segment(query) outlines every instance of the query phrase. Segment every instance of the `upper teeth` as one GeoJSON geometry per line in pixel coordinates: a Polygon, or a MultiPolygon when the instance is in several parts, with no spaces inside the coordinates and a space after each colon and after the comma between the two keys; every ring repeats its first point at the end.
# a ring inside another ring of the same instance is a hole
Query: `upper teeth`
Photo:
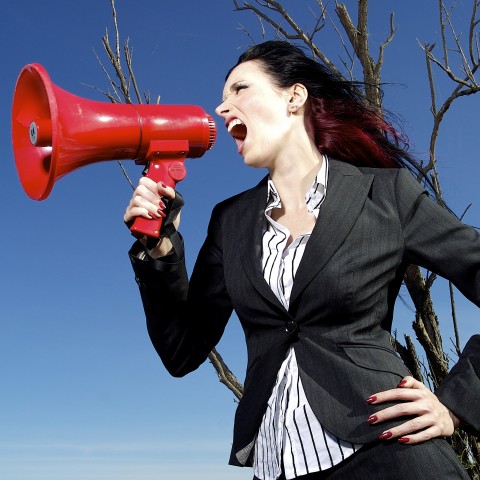
{"type": "Polygon", "coordinates": [[[229,122],[229,123],[227,127],[229,133],[231,131],[234,126],[239,125],[243,125],[243,123],[240,119],[236,118],[229,122]]]}

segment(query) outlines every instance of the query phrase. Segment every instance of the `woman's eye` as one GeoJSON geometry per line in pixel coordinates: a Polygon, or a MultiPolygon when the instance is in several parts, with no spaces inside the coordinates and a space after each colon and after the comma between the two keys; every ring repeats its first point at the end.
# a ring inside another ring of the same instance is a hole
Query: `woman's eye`
{"type": "Polygon", "coordinates": [[[247,85],[241,84],[235,86],[235,92],[238,93],[239,91],[247,88],[247,85]]]}

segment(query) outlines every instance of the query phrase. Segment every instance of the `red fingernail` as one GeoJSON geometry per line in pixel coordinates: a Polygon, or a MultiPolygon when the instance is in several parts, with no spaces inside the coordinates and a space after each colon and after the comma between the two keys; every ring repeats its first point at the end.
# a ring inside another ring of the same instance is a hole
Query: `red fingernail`
{"type": "Polygon", "coordinates": [[[378,419],[379,418],[375,415],[371,415],[368,419],[369,420],[367,420],[369,424],[375,423],[378,419]]]}
{"type": "Polygon", "coordinates": [[[147,214],[150,219],[154,219],[155,217],[150,213],[147,214]]]}
{"type": "Polygon", "coordinates": [[[407,437],[402,437],[398,439],[398,443],[403,444],[405,444],[409,442],[409,438],[407,437]]]}
{"type": "Polygon", "coordinates": [[[164,188],[166,188],[166,185],[162,182],[160,182],[160,185],[164,188]]]}
{"type": "Polygon", "coordinates": [[[164,218],[166,217],[166,215],[163,211],[159,209],[158,211],[157,211],[160,216],[164,218]]]}
{"type": "Polygon", "coordinates": [[[376,401],[377,399],[378,398],[374,395],[372,396],[371,396],[365,401],[368,403],[372,403],[376,401]]]}
{"type": "Polygon", "coordinates": [[[392,435],[393,434],[389,431],[385,431],[387,432],[383,432],[379,437],[379,439],[384,440],[390,438],[392,435]]]}
{"type": "Polygon", "coordinates": [[[160,210],[161,208],[162,210],[166,208],[166,206],[163,201],[160,200],[159,203],[160,210]]]}
{"type": "Polygon", "coordinates": [[[403,380],[396,386],[399,387],[403,387],[407,382],[407,380],[403,380]]]}

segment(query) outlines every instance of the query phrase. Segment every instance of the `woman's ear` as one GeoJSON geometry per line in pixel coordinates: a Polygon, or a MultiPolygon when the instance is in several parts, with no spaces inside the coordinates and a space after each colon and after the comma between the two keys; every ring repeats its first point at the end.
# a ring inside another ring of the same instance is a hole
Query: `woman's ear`
{"type": "Polygon", "coordinates": [[[308,92],[306,88],[303,84],[297,83],[290,87],[289,92],[289,111],[293,113],[294,112],[300,109],[304,106],[306,101],[308,97],[308,92]]]}

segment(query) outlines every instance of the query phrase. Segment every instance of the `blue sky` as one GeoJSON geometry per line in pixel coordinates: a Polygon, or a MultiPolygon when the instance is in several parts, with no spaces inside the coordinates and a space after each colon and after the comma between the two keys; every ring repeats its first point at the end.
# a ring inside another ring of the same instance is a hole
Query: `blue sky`
{"type": "MultiPolygon", "coordinates": [[[[115,162],[91,165],[57,181],[49,198],[39,203],[28,198],[20,185],[11,148],[10,113],[16,79],[23,66],[36,61],[44,66],[57,86],[88,99],[106,100],[92,85],[104,90],[109,87],[94,55],[94,50],[107,63],[100,40],[106,26],[114,38],[109,0],[60,1],[55,0],[4,2],[0,16],[0,42],[2,48],[0,131],[3,222],[0,240],[3,257],[1,273],[0,398],[0,478],[8,480],[185,480],[193,478],[215,480],[251,478],[251,470],[227,467],[235,403],[233,395],[219,382],[209,362],[184,379],[169,378],[148,339],[140,300],[127,255],[132,239],[121,220],[132,191],[115,162]]],[[[123,38],[129,37],[134,50],[134,67],[141,90],[149,90],[166,104],[198,104],[211,114],[220,99],[225,73],[250,41],[238,24],[246,25],[257,42],[261,40],[258,25],[252,15],[234,12],[231,0],[194,1],[116,0],[118,19],[123,38]]],[[[439,43],[436,2],[378,1],[371,1],[371,40],[374,44],[388,36],[388,12],[394,8],[399,31],[386,53],[383,80],[388,83],[384,105],[401,115],[414,152],[422,157],[427,150],[432,121],[423,55],[416,40],[439,43]]],[[[178,187],[186,199],[182,223],[190,269],[202,242],[212,207],[220,200],[252,186],[266,173],[245,168],[221,122],[217,122],[219,136],[213,149],[200,159],[187,160],[187,177],[178,187]]],[[[441,131],[438,147],[439,167],[445,198],[459,215],[472,202],[464,221],[480,226],[478,195],[479,161],[478,109],[480,98],[472,97],[454,104],[441,131]]],[[[242,381],[245,364],[243,335],[233,317],[218,349],[242,381]]],[[[457,295],[462,341],[478,329],[478,310],[457,295]]],[[[435,293],[438,314],[445,327],[445,344],[451,334],[446,282],[438,282],[435,293]]],[[[284,2],[304,26],[313,24],[308,8],[316,2],[284,2]]],[[[338,40],[331,30],[317,39],[338,64],[338,40]]],[[[399,332],[407,331],[414,314],[400,304],[395,318],[399,332]]],[[[469,1],[458,2],[458,23],[467,20],[469,1]]],[[[447,95],[453,87],[440,76],[436,77],[440,95],[447,95]]],[[[123,163],[135,182],[142,168],[129,161],[123,163]]]]}

